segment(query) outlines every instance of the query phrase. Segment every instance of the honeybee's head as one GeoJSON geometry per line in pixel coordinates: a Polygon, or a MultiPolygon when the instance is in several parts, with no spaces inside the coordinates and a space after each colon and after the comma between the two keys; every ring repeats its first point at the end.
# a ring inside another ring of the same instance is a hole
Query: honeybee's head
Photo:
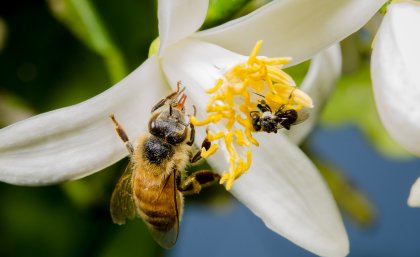
{"type": "Polygon", "coordinates": [[[168,143],[174,145],[179,144],[185,141],[188,135],[188,124],[186,121],[184,109],[184,105],[186,97],[187,96],[183,95],[178,102],[173,103],[163,106],[159,109],[154,112],[149,122],[149,132],[153,135],[160,138],[165,140],[168,143]]]}

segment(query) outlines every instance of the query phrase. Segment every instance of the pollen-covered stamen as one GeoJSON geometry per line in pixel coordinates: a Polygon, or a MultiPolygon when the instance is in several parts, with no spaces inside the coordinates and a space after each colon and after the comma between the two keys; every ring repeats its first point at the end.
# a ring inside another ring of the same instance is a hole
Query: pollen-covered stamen
{"type": "Polygon", "coordinates": [[[258,41],[246,62],[237,64],[226,72],[215,84],[216,85],[205,92],[212,95],[206,106],[207,118],[200,121],[191,116],[191,122],[196,126],[200,126],[217,123],[216,127],[224,129],[212,133],[207,131],[207,139],[212,142],[213,149],[204,152],[203,156],[209,156],[217,150],[217,142],[224,144],[224,148],[228,153],[229,171],[224,173],[220,181],[229,190],[233,184],[234,180],[238,178],[250,168],[252,160],[252,154],[251,147],[259,145],[252,135],[254,129],[250,113],[258,111],[257,106],[263,99],[273,112],[281,108],[285,110],[291,109],[298,110],[303,107],[312,108],[312,100],[307,94],[297,88],[293,79],[281,69],[289,62],[292,58],[275,58],[257,57],[263,41],[258,41]]]}

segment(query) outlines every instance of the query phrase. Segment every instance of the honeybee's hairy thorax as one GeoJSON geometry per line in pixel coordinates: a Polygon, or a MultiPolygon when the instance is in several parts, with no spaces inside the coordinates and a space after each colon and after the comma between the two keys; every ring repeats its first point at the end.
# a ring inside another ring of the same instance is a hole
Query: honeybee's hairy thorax
{"type": "Polygon", "coordinates": [[[145,134],[138,139],[135,154],[132,158],[133,165],[135,170],[143,171],[149,172],[156,176],[162,176],[162,180],[175,171],[178,176],[182,174],[188,162],[191,155],[192,147],[186,144],[173,145],[166,142],[162,139],[150,134],[145,134]]]}
{"type": "Polygon", "coordinates": [[[150,162],[152,164],[160,165],[163,161],[172,158],[175,152],[174,149],[175,147],[170,144],[165,142],[161,139],[158,138],[154,136],[151,136],[145,140],[143,146],[143,154],[142,158],[146,161],[150,162]]]}

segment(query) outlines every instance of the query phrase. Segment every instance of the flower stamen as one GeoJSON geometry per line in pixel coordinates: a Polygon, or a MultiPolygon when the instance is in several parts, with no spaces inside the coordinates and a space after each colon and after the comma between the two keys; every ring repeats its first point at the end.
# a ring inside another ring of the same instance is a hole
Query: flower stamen
{"type": "Polygon", "coordinates": [[[258,106],[263,99],[271,110],[277,111],[280,107],[284,110],[293,109],[297,111],[303,107],[309,108],[313,106],[311,98],[305,93],[297,88],[293,78],[281,69],[292,60],[288,57],[282,58],[266,58],[257,56],[263,41],[258,41],[246,62],[237,64],[225,73],[222,78],[218,79],[215,86],[206,91],[212,95],[206,106],[207,118],[200,121],[191,116],[191,123],[196,126],[202,126],[212,124],[216,124],[223,129],[213,134],[207,131],[207,139],[213,143],[210,149],[202,152],[202,157],[206,158],[216,152],[219,147],[215,141],[223,140],[223,147],[228,152],[229,171],[223,173],[220,183],[225,185],[227,191],[231,188],[234,181],[251,168],[252,158],[251,145],[259,146],[258,141],[252,137],[252,132],[256,132],[254,128],[251,113],[259,112],[258,106]]]}

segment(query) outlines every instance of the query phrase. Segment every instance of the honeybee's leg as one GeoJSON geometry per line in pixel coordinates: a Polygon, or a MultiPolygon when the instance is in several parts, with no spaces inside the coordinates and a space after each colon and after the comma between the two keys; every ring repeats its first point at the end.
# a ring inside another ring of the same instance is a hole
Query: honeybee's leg
{"type": "Polygon", "coordinates": [[[115,129],[122,141],[124,142],[129,153],[131,156],[134,152],[134,150],[133,146],[129,140],[127,135],[123,128],[122,127],[117,121],[115,118],[114,114],[110,114],[110,118],[111,118],[115,126],[115,129]]]}
{"type": "MultiPolygon", "coordinates": [[[[188,142],[186,143],[191,146],[192,145],[193,145],[195,138],[195,129],[194,125],[190,122],[189,124],[190,128],[190,138],[188,142]]],[[[196,114],[196,108],[193,104],[193,109],[194,111],[193,116],[197,115],[196,114]]]]}
{"type": "Polygon", "coordinates": [[[190,163],[194,163],[198,161],[202,158],[201,156],[202,148],[205,148],[205,150],[209,150],[210,146],[211,146],[211,142],[208,140],[207,136],[206,136],[203,141],[199,151],[195,154],[193,156],[190,160],[190,163]]]}
{"type": "Polygon", "coordinates": [[[203,170],[195,172],[183,180],[178,184],[178,190],[184,193],[185,194],[196,194],[200,192],[203,187],[206,187],[220,181],[221,176],[209,170],[203,170]]]}
{"type": "Polygon", "coordinates": [[[189,124],[190,128],[190,138],[188,142],[187,141],[187,145],[191,146],[192,145],[193,145],[195,138],[195,128],[193,124],[191,123],[189,124]]]}
{"type": "Polygon", "coordinates": [[[182,90],[180,90],[180,87],[181,83],[179,80],[177,84],[177,89],[176,91],[171,93],[167,96],[159,101],[159,102],[154,105],[151,111],[152,112],[153,112],[164,105],[166,102],[167,101],[172,99],[181,93],[185,88],[182,90]]]}

